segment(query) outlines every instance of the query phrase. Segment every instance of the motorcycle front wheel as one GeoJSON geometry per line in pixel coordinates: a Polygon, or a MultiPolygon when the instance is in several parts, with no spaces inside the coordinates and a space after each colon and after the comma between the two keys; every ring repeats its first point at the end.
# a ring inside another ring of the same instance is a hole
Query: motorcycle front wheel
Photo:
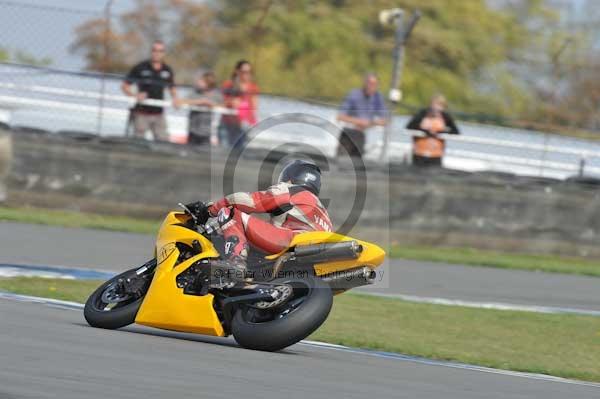
{"type": "Polygon", "coordinates": [[[305,278],[275,279],[272,283],[289,285],[293,291],[291,298],[282,305],[272,309],[260,309],[250,305],[242,306],[234,315],[231,326],[232,333],[237,342],[243,347],[250,349],[266,351],[277,351],[294,344],[309,336],[313,332],[325,321],[331,309],[333,301],[333,294],[328,284],[317,278],[309,277],[305,278]]]}
{"type": "MultiPolygon", "coordinates": [[[[140,269],[139,267],[122,273],[105,282],[92,293],[86,302],[84,309],[84,317],[90,326],[107,329],[117,329],[128,325],[134,323],[138,311],[144,298],[145,293],[149,287],[150,279],[145,276],[137,276],[136,271],[140,269]],[[138,295],[123,291],[122,281],[128,278],[132,278],[145,279],[141,289],[142,293],[138,295]]],[[[152,270],[156,265],[156,260],[152,260],[144,265],[152,270]]]]}

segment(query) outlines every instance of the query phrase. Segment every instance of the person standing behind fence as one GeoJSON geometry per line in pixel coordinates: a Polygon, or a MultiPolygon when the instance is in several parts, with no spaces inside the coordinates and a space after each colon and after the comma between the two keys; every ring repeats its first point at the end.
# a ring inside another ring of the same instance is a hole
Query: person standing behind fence
{"type": "Polygon", "coordinates": [[[161,41],[155,41],[152,45],[151,58],[134,66],[127,75],[122,85],[122,90],[126,95],[137,98],[137,103],[131,111],[131,120],[133,124],[135,136],[144,137],[146,131],[150,130],[155,140],[167,141],[169,137],[163,107],[161,106],[147,105],[140,103],[147,99],[156,100],[163,100],[165,87],[169,89],[173,103],[178,103],[173,70],[164,62],[165,54],[165,44],[161,41]],[[136,93],[131,89],[134,84],[137,88],[136,93]]]}
{"type": "Polygon", "coordinates": [[[256,111],[258,104],[258,98],[259,89],[253,78],[252,64],[245,60],[241,60],[236,63],[235,68],[230,80],[225,81],[222,86],[226,106],[236,111],[236,115],[223,115],[222,122],[226,131],[229,144],[235,149],[239,149],[245,144],[247,131],[256,124],[256,111]]]}
{"type": "Polygon", "coordinates": [[[337,153],[338,157],[345,152],[351,157],[360,157],[364,154],[366,138],[365,131],[374,126],[384,126],[386,123],[387,107],[386,109],[384,98],[378,90],[378,78],[373,74],[366,74],[362,88],[352,90],[346,97],[340,108],[337,119],[345,125],[341,133],[337,153]]]}
{"type": "Polygon", "coordinates": [[[220,89],[217,86],[216,77],[212,71],[206,71],[197,79],[194,92],[189,98],[176,100],[178,105],[186,104],[191,106],[202,107],[206,109],[200,110],[191,110],[189,114],[188,127],[188,144],[204,145],[210,142],[212,138],[217,138],[216,133],[216,128],[213,133],[213,122],[217,127],[221,118],[220,114],[214,113],[211,108],[219,106],[223,106],[223,96],[220,89]]]}
{"type": "Polygon", "coordinates": [[[443,95],[437,94],[432,99],[429,107],[421,110],[409,121],[406,128],[412,130],[420,130],[426,134],[424,137],[420,136],[413,136],[413,165],[420,166],[442,166],[442,161],[445,151],[445,141],[439,136],[441,133],[454,134],[460,134],[460,133],[451,115],[445,111],[447,107],[447,101],[443,95]]]}

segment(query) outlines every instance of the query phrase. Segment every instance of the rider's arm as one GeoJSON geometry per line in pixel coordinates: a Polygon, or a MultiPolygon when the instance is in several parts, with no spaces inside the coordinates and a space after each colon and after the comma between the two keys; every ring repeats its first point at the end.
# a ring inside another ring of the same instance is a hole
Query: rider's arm
{"type": "Polygon", "coordinates": [[[289,204],[290,198],[289,190],[287,184],[280,184],[271,187],[264,191],[259,191],[251,193],[240,192],[229,195],[216,202],[208,209],[212,215],[216,215],[221,208],[229,206],[246,213],[268,213],[277,209],[285,205],[289,204]]]}

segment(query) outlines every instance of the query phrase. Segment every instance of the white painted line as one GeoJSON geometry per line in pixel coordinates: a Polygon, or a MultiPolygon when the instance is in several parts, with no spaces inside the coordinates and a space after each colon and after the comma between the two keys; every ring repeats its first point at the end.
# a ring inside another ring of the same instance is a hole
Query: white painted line
{"type": "MultiPolygon", "coordinates": [[[[455,299],[416,296],[401,294],[390,294],[365,291],[354,291],[353,294],[374,296],[398,299],[410,302],[450,306],[459,306],[473,308],[499,310],[519,311],[550,314],[573,314],[589,316],[600,317],[600,310],[592,310],[563,307],[552,307],[536,305],[524,305],[504,303],[470,301],[455,299]]],[[[64,267],[16,265],[0,264],[0,277],[14,277],[23,276],[49,278],[59,278],[83,280],[88,279],[109,279],[117,273],[104,271],[88,269],[80,269],[64,267]]]]}
{"type": "Polygon", "coordinates": [[[524,305],[490,302],[481,302],[442,298],[417,296],[400,294],[389,294],[362,291],[353,293],[357,295],[362,295],[383,297],[403,300],[408,302],[432,304],[450,306],[458,306],[485,309],[519,311],[550,314],[573,314],[600,317],[600,311],[595,310],[579,309],[563,307],[553,307],[534,305],[524,305]]]}
{"type": "Polygon", "coordinates": [[[80,303],[48,298],[40,297],[24,295],[0,291],[0,299],[3,299],[22,302],[37,303],[52,306],[59,307],[72,310],[82,310],[84,307],[84,305],[80,303]]]}
{"type": "MultiPolygon", "coordinates": [[[[600,388],[600,383],[568,379],[549,375],[511,371],[448,361],[436,360],[396,353],[369,350],[353,348],[346,346],[316,341],[304,340],[298,344],[306,346],[325,349],[389,359],[399,361],[406,361],[415,363],[473,371],[537,380],[551,382],[600,388]]],[[[70,310],[82,310],[84,305],[79,303],[25,295],[14,294],[0,291],[0,299],[45,304],[43,305],[58,307],[70,310]]]]}

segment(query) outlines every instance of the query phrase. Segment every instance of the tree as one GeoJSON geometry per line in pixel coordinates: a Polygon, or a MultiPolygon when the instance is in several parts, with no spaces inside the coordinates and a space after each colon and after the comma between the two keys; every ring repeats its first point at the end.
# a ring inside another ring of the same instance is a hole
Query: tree
{"type": "Polygon", "coordinates": [[[199,66],[211,64],[218,44],[217,33],[212,29],[215,22],[212,9],[207,6],[191,0],[136,0],[136,6],[132,11],[121,15],[114,21],[108,21],[104,18],[98,18],[87,21],[77,27],[75,32],[76,38],[71,47],[71,52],[83,54],[86,61],[86,69],[94,71],[123,73],[140,60],[148,58],[152,42],[159,39],[164,41],[167,45],[169,61],[178,72],[182,71],[184,76],[192,74],[199,66]]]}
{"type": "Polygon", "coordinates": [[[552,42],[542,27],[555,17],[542,0],[505,1],[475,0],[449,2],[445,0],[382,0],[365,2],[361,0],[225,0],[201,3],[193,0],[137,0],[137,8],[121,16],[110,26],[100,19],[89,21],[77,28],[73,51],[82,53],[87,58],[87,69],[122,72],[147,55],[149,44],[157,37],[162,37],[170,51],[169,61],[175,68],[179,77],[187,78],[200,66],[214,68],[221,77],[228,76],[236,60],[243,58],[249,59],[255,66],[259,83],[263,92],[315,99],[337,104],[349,88],[359,85],[365,72],[375,72],[380,76],[383,88],[388,87],[394,33],[379,25],[377,15],[380,10],[399,6],[407,10],[420,9],[424,15],[407,47],[407,62],[403,84],[406,104],[415,107],[424,105],[435,92],[445,92],[454,108],[473,113],[497,114],[507,116],[526,115],[536,108],[535,91],[531,89],[527,73],[516,73],[519,59],[528,54],[541,59],[552,42]],[[108,41],[110,52],[105,50],[108,41]]]}

